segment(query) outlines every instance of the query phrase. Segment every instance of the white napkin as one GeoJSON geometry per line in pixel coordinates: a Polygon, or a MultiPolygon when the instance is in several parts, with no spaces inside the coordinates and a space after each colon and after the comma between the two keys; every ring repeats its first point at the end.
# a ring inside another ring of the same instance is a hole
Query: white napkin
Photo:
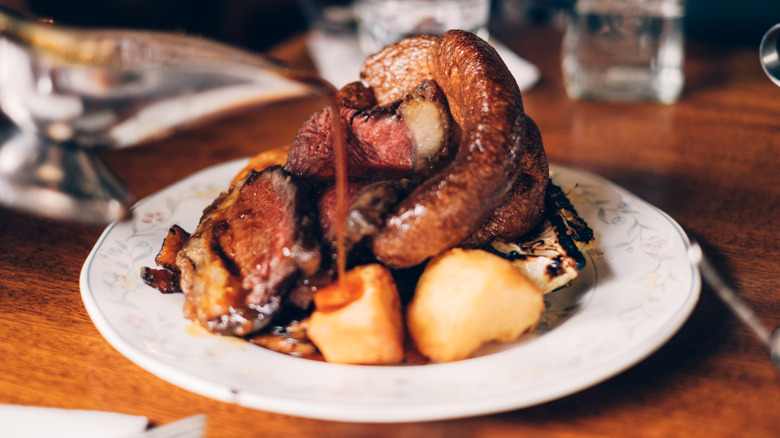
{"type": "Polygon", "coordinates": [[[142,416],[135,416],[109,412],[36,407],[12,405],[0,405],[0,436],[7,438],[119,438],[146,430],[148,419],[142,416]]]}
{"type": "MultiPolygon", "coordinates": [[[[352,34],[333,34],[314,29],[309,35],[308,48],[311,56],[320,75],[336,87],[340,88],[350,82],[359,80],[360,67],[366,56],[360,49],[356,36],[352,34]]],[[[498,41],[491,38],[490,42],[500,55],[511,72],[516,78],[519,88],[524,91],[532,87],[539,79],[540,73],[537,67],[519,56],[498,41]]]]}

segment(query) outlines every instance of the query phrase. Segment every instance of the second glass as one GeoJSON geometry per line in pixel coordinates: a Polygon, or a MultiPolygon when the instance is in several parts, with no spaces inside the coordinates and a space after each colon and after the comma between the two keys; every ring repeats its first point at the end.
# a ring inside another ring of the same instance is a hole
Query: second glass
{"type": "Polygon", "coordinates": [[[683,31],[684,0],[578,0],[563,42],[562,53],[562,64],[565,88],[570,98],[577,99],[616,101],[653,100],[672,104],[678,99],[683,87],[684,78],[682,68],[684,56],[683,31]]]}
{"type": "Polygon", "coordinates": [[[484,39],[488,38],[488,22],[490,10],[490,0],[360,0],[355,7],[359,27],[358,33],[361,50],[367,54],[374,53],[386,46],[411,35],[420,34],[441,34],[450,29],[459,29],[472,32],[484,39]]]}

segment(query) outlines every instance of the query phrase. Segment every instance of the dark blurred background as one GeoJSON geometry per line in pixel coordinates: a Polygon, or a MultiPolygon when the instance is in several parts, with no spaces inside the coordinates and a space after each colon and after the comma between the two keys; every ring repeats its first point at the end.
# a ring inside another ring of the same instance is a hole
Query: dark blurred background
{"type": "MultiPolygon", "coordinates": [[[[126,27],[146,29],[178,31],[208,37],[256,51],[263,51],[306,29],[312,8],[323,3],[349,4],[351,0],[68,0],[0,0],[0,6],[17,10],[23,9],[36,16],[50,18],[63,24],[98,27],[126,27]]],[[[780,22],[780,0],[688,0],[685,26],[688,39],[696,41],[706,41],[725,44],[752,45],[757,47],[764,32],[775,23],[780,22]]],[[[573,0],[493,0],[494,20],[503,26],[558,25],[567,7],[571,6],[573,0]]]]}

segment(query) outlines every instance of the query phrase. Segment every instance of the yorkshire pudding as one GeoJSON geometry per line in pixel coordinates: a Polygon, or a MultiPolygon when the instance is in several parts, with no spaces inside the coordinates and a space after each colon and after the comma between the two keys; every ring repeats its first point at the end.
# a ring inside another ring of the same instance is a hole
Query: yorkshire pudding
{"type": "Polygon", "coordinates": [[[416,188],[387,218],[384,226],[371,242],[371,249],[379,260],[393,268],[412,267],[452,247],[464,244],[481,245],[498,236],[509,238],[523,234],[538,224],[543,212],[543,201],[548,178],[548,165],[538,130],[532,120],[525,115],[520,91],[514,78],[494,48],[480,38],[468,32],[453,30],[442,36],[413,36],[389,46],[366,60],[361,71],[361,79],[371,87],[379,104],[385,104],[402,98],[424,80],[434,80],[445,94],[453,120],[460,135],[457,154],[449,165],[416,188]]]}

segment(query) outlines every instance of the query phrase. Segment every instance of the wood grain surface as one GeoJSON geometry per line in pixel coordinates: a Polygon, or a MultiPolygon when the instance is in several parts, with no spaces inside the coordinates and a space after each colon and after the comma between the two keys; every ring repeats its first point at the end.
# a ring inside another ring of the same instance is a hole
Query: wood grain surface
{"type": "MultiPolygon", "coordinates": [[[[706,286],[690,319],[668,343],[638,365],[602,383],[571,396],[526,409],[466,419],[403,424],[358,424],[314,420],[270,413],[212,400],[175,386],[150,374],[114,350],[95,328],[81,303],[78,281],[80,269],[103,227],[57,223],[2,209],[0,221],[0,403],[103,410],[146,416],[159,425],[196,413],[208,414],[208,437],[264,436],[413,437],[505,437],[528,436],[571,437],[638,436],[774,437],[780,435],[780,377],[757,338],[740,324],[706,286]]],[[[496,33],[504,43],[541,68],[542,80],[524,95],[525,109],[539,124],[550,161],[591,171],[615,182],[668,213],[707,249],[717,267],[769,326],[780,326],[780,89],[765,78],[758,62],[757,47],[737,48],[696,45],[687,48],[685,93],[677,104],[668,106],[652,103],[610,104],[569,101],[564,94],[559,64],[560,35],[548,29],[503,30],[496,33]]],[[[304,101],[274,106],[224,120],[152,144],[101,155],[139,199],[205,167],[290,142],[301,122],[323,102],[304,101]]],[[[302,37],[278,47],[274,54],[300,66],[310,67],[302,37]]]]}

